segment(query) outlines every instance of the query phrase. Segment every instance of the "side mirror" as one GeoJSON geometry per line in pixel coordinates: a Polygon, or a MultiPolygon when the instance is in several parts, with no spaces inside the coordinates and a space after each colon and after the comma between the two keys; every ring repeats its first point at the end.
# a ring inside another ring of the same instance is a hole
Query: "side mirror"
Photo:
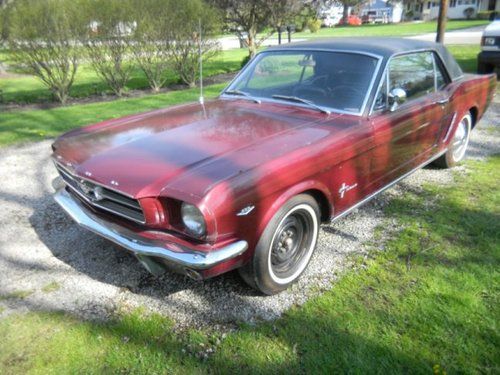
{"type": "Polygon", "coordinates": [[[395,88],[390,91],[388,99],[390,107],[389,108],[391,112],[395,111],[399,105],[400,105],[406,101],[406,93],[403,89],[399,88],[395,88]]]}

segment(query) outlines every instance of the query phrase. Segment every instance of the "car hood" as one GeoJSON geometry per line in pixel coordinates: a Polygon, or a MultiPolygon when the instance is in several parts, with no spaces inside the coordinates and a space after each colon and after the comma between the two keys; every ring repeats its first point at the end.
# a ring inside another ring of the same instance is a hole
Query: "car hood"
{"type": "Polygon", "coordinates": [[[485,29],[483,33],[483,36],[500,36],[500,20],[496,20],[498,21],[494,21],[488,25],[485,29]]]}
{"type": "MultiPolygon", "coordinates": [[[[202,196],[213,184],[232,177],[275,157],[303,146],[325,136],[325,132],[310,126],[325,119],[324,114],[300,107],[274,104],[259,104],[244,100],[233,100],[219,99],[202,105],[198,104],[184,105],[109,121],[75,130],[60,137],[53,145],[55,159],[71,168],[76,174],[137,198],[162,194],[202,196]],[[188,185],[179,182],[184,179],[188,185]]],[[[330,115],[329,120],[336,115],[330,115]]]]}

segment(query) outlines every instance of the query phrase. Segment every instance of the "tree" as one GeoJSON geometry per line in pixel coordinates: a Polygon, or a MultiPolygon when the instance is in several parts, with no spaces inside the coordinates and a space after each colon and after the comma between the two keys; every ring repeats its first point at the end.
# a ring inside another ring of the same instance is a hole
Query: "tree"
{"type": "Polygon", "coordinates": [[[233,27],[235,32],[248,48],[250,57],[254,56],[257,50],[264,41],[275,32],[275,28],[283,25],[301,11],[306,2],[302,0],[211,0],[213,4],[219,7],[225,14],[226,23],[233,27]],[[260,37],[256,36],[260,33],[264,34],[260,37]]]}
{"type": "Polygon", "coordinates": [[[0,44],[4,42],[8,39],[9,23],[9,12],[11,7],[9,3],[8,4],[6,0],[0,0],[0,44]]]}
{"type": "Polygon", "coordinates": [[[134,0],[138,3],[136,9],[141,9],[136,14],[137,26],[131,46],[135,59],[145,74],[152,89],[157,92],[167,80],[166,72],[171,69],[179,76],[181,81],[191,87],[195,85],[199,65],[200,49],[203,61],[208,60],[218,52],[218,44],[213,37],[220,32],[220,14],[201,0],[185,0],[181,2],[174,0],[134,0]],[[202,37],[201,41],[199,32],[201,25],[202,37]]]}
{"type": "Polygon", "coordinates": [[[57,100],[64,104],[68,97],[78,68],[80,55],[79,47],[75,41],[82,32],[83,26],[78,16],[74,2],[66,0],[16,0],[12,5],[9,20],[10,24],[9,37],[9,44],[15,60],[26,67],[28,71],[37,77],[50,89],[57,100]]]}
{"type": "Polygon", "coordinates": [[[83,34],[82,43],[86,47],[87,55],[93,68],[105,83],[106,82],[113,92],[118,96],[122,96],[127,83],[130,77],[133,68],[128,58],[132,36],[136,26],[134,18],[134,10],[132,2],[128,0],[88,0],[86,3],[86,17],[88,28],[87,33],[83,34]]]}
{"type": "Polygon", "coordinates": [[[448,0],[441,0],[440,2],[437,29],[436,42],[440,43],[444,43],[444,38],[447,18],[448,0]]]}
{"type": "Polygon", "coordinates": [[[307,6],[307,2],[303,0],[302,1],[290,0],[273,1],[268,2],[269,15],[270,19],[269,25],[271,26],[273,31],[281,27],[285,27],[293,21],[295,17],[299,15],[303,9],[307,6]]]}
{"type": "Polygon", "coordinates": [[[343,8],[343,25],[348,25],[349,11],[349,7],[353,7],[354,6],[359,5],[365,2],[365,0],[338,0],[339,3],[342,4],[343,8]]]}

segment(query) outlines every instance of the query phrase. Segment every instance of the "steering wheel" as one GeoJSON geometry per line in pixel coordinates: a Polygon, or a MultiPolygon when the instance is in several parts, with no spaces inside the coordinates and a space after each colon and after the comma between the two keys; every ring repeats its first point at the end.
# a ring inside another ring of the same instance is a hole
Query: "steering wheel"
{"type": "Polygon", "coordinates": [[[364,97],[363,92],[360,90],[356,88],[349,85],[340,85],[331,89],[331,92],[332,96],[336,95],[336,92],[339,92],[338,95],[341,95],[353,97],[364,97]]]}
{"type": "Polygon", "coordinates": [[[327,91],[319,87],[310,85],[300,85],[302,86],[298,86],[293,89],[293,96],[302,97],[300,98],[319,97],[326,98],[327,96],[327,91]]]}

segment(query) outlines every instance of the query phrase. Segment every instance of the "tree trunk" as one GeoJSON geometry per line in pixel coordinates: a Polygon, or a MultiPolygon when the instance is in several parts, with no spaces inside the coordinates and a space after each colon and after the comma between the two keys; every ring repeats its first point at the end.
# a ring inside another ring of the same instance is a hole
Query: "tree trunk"
{"type": "Polygon", "coordinates": [[[255,36],[252,31],[249,31],[247,37],[247,42],[250,59],[254,57],[256,53],[255,36]]]}
{"type": "Polygon", "coordinates": [[[347,3],[343,3],[343,25],[345,26],[349,25],[348,21],[349,15],[349,5],[347,3]]]}
{"type": "Polygon", "coordinates": [[[436,42],[440,43],[444,43],[444,39],[446,26],[447,16],[448,4],[448,0],[440,0],[440,5],[439,9],[438,22],[437,29],[436,42]]]}

